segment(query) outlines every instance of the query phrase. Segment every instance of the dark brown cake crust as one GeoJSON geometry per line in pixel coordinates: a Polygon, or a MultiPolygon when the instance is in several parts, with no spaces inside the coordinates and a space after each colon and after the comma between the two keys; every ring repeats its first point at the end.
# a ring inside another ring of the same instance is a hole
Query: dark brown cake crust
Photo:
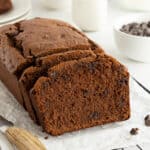
{"type": "Polygon", "coordinates": [[[45,131],[53,135],[58,135],[67,132],[116,121],[120,121],[128,119],[130,115],[129,98],[129,76],[128,72],[123,65],[111,57],[105,54],[103,50],[99,46],[89,39],[82,33],[70,25],[61,21],[47,19],[37,18],[35,19],[28,20],[0,28],[0,78],[20,103],[28,112],[32,119],[43,127],[45,131]]]}
{"type": "Polygon", "coordinates": [[[0,0],[0,14],[4,13],[12,9],[12,4],[11,0],[0,0]]]}

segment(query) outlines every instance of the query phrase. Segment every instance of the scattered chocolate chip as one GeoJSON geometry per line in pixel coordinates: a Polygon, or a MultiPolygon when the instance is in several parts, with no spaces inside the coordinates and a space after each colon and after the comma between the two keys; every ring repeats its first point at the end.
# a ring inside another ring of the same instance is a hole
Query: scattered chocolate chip
{"type": "Polygon", "coordinates": [[[83,96],[86,97],[87,97],[89,93],[88,90],[84,89],[82,89],[83,96]]]}
{"type": "Polygon", "coordinates": [[[43,138],[47,140],[48,138],[48,136],[46,136],[43,138]]]}
{"type": "Polygon", "coordinates": [[[132,128],[130,132],[131,135],[137,135],[139,130],[138,128],[132,128]]]}
{"type": "Polygon", "coordinates": [[[139,36],[145,36],[149,37],[150,35],[150,21],[146,22],[138,23],[135,22],[125,25],[124,24],[120,30],[121,31],[128,34],[139,36]]]}
{"type": "Polygon", "coordinates": [[[60,77],[62,77],[64,81],[71,81],[71,79],[69,75],[68,74],[64,74],[60,77]]]}
{"type": "Polygon", "coordinates": [[[88,68],[90,72],[90,73],[94,73],[95,71],[96,65],[95,64],[91,62],[91,63],[88,64],[88,68]]]}
{"type": "Polygon", "coordinates": [[[51,72],[50,75],[51,78],[56,79],[58,75],[58,73],[54,71],[55,72],[51,72]]]}
{"type": "Polygon", "coordinates": [[[89,119],[99,119],[100,115],[99,112],[95,111],[89,115],[89,119]]]}
{"type": "Polygon", "coordinates": [[[118,85],[122,86],[123,85],[127,85],[128,83],[128,79],[127,78],[124,78],[120,79],[117,81],[118,85]]]}
{"type": "Polygon", "coordinates": [[[146,126],[150,126],[150,115],[147,115],[145,118],[145,124],[146,126]]]}
{"type": "Polygon", "coordinates": [[[42,84],[42,88],[45,89],[47,89],[49,87],[49,83],[47,82],[43,82],[42,84]]]}
{"type": "Polygon", "coordinates": [[[101,96],[106,97],[109,93],[109,91],[110,90],[106,89],[102,92],[101,96]]]}

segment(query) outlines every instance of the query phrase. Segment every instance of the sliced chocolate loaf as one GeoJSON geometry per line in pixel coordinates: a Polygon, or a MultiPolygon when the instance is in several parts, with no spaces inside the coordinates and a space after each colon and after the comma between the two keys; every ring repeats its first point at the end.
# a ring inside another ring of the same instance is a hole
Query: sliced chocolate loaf
{"type": "Polygon", "coordinates": [[[53,135],[59,135],[71,131],[112,122],[125,120],[129,118],[130,114],[129,99],[129,76],[128,72],[123,65],[111,57],[105,54],[103,50],[99,46],[89,39],[82,33],[70,25],[61,21],[47,19],[38,18],[34,19],[23,21],[13,25],[10,25],[0,28],[0,78],[20,103],[29,113],[29,114],[34,121],[42,126],[45,131],[53,135]]]}

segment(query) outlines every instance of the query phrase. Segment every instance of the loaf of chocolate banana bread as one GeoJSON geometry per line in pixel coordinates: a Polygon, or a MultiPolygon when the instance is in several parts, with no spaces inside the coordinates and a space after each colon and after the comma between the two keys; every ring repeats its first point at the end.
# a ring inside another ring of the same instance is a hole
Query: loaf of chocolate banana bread
{"type": "Polygon", "coordinates": [[[7,87],[11,93],[15,96],[18,101],[28,112],[30,116],[35,122],[43,127],[44,131],[53,135],[59,135],[68,132],[103,124],[119,121],[127,120],[130,116],[129,89],[129,74],[126,68],[115,59],[105,53],[100,46],[96,44],[82,33],[70,25],[61,21],[38,18],[27,20],[14,24],[5,26],[0,28],[0,79],[7,87]]]}
{"type": "Polygon", "coordinates": [[[11,0],[0,0],[0,14],[4,13],[12,9],[12,4],[11,0]]]}

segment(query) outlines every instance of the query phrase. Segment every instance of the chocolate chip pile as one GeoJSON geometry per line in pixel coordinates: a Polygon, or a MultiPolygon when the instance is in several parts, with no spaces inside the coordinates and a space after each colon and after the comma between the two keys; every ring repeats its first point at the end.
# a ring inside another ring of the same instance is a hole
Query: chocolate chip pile
{"type": "Polygon", "coordinates": [[[139,36],[143,36],[150,37],[150,21],[146,22],[138,23],[134,22],[126,25],[123,25],[121,29],[119,30],[128,34],[139,36]]]}

